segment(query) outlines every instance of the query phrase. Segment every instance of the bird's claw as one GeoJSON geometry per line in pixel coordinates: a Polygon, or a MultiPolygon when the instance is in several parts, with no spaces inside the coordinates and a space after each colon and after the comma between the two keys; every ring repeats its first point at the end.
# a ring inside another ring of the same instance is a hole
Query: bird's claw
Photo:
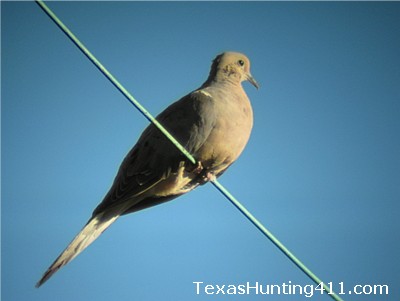
{"type": "Polygon", "coordinates": [[[199,160],[196,164],[196,165],[192,171],[194,173],[198,175],[204,170],[204,169],[201,162],[199,160]]]}
{"type": "Polygon", "coordinates": [[[214,182],[216,180],[216,176],[211,172],[207,172],[203,177],[204,182],[208,182],[209,181],[214,182]]]}
{"type": "Polygon", "coordinates": [[[191,172],[197,175],[202,179],[203,183],[209,182],[210,181],[214,181],[216,178],[214,174],[206,169],[205,169],[200,161],[199,160],[196,164],[196,165],[192,171],[191,172]]]}

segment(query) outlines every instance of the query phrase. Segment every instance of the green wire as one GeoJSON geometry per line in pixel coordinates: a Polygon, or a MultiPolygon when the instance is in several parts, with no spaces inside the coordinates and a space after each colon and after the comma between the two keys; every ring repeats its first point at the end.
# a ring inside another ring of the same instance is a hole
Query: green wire
{"type": "MultiPolygon", "coordinates": [[[[89,59],[134,106],[151,122],[189,159],[194,164],[196,164],[196,160],[160,123],[134,98],[115,78],[94,56],[78,39],[61,21],[48,7],[44,2],[36,0],[36,2],[43,10],[55,23],[89,59]]],[[[323,287],[330,297],[336,301],[344,301],[336,294],[311,271],[292,253],[268,230],[221,184],[215,179],[211,183],[247,218],[273,243],[296,265],[312,280],[318,285],[323,283],[323,287]]]]}
{"type": "Polygon", "coordinates": [[[337,301],[343,301],[337,294],[330,290],[329,286],[324,283],[309,269],[291,252],[272,234],[269,230],[264,227],[262,223],[253,216],[235,197],[218,182],[215,181],[211,183],[240,211],[266,236],[269,240],[277,246],[279,250],[283,253],[296,265],[312,280],[318,285],[322,284],[323,288],[328,294],[332,298],[337,301]]]}

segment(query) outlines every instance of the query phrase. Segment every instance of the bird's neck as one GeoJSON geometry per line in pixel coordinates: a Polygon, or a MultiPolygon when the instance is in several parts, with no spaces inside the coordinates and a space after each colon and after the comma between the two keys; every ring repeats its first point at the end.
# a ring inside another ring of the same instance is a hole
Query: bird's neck
{"type": "Polygon", "coordinates": [[[241,75],[235,72],[226,72],[228,73],[223,72],[219,72],[216,74],[210,74],[210,75],[206,81],[202,86],[202,88],[213,85],[226,85],[241,86],[241,75]]]}

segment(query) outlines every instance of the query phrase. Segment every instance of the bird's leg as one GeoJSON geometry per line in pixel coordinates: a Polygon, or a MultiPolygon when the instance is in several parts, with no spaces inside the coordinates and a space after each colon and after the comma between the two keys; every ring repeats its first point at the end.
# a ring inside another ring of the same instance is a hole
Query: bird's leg
{"type": "Polygon", "coordinates": [[[204,170],[204,169],[201,162],[199,161],[198,160],[194,168],[191,172],[193,172],[193,173],[198,175],[199,174],[204,170]]]}
{"type": "Polygon", "coordinates": [[[216,180],[216,175],[215,177],[214,173],[210,172],[206,172],[203,177],[204,182],[212,181],[210,182],[212,182],[216,180]]]}
{"type": "Polygon", "coordinates": [[[214,181],[216,178],[214,174],[206,169],[205,170],[201,162],[202,161],[198,161],[195,166],[193,170],[191,172],[200,176],[204,184],[205,183],[210,181],[214,181]]]}

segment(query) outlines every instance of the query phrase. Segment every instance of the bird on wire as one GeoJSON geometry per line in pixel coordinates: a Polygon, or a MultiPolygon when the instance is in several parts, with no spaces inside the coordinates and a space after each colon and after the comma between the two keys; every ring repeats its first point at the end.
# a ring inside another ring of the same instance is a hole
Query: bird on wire
{"type": "Polygon", "coordinates": [[[258,85],[250,72],[250,61],[244,54],[233,52],[226,52],[219,55],[213,60],[209,76],[202,86],[169,106],[156,118],[197,161],[194,165],[157,127],[151,124],[146,128],[135,145],[123,160],[112,186],[101,203],[97,206],[88,222],[48,269],[37,283],[36,287],[40,286],[62,267],[72,260],[95,240],[114,222],[121,216],[166,202],[186,193],[203,184],[220,176],[240,155],[249,139],[253,124],[253,116],[251,104],[242,86],[242,81],[248,81],[258,89],[258,85]]]}

